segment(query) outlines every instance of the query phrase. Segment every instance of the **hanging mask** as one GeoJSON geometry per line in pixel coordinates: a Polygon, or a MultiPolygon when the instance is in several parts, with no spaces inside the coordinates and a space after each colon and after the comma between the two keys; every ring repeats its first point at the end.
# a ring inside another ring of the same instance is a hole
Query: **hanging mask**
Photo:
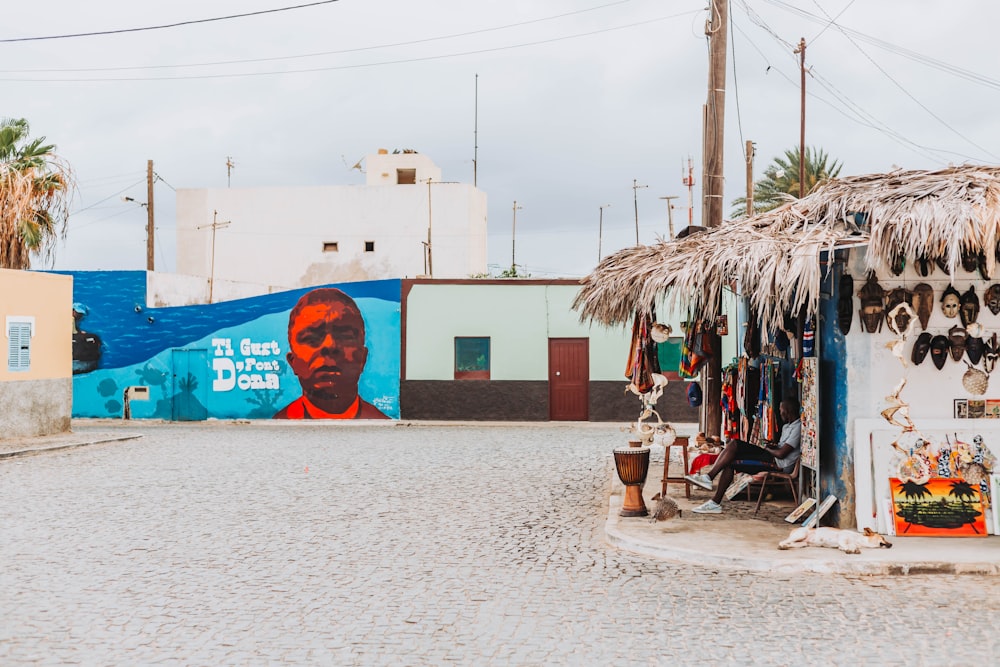
{"type": "Polygon", "coordinates": [[[985,252],[980,251],[977,256],[977,267],[980,275],[984,280],[988,280],[991,278],[990,271],[987,265],[987,257],[985,252]]]}
{"type": "Polygon", "coordinates": [[[986,305],[992,314],[995,315],[1000,314],[1000,284],[994,284],[988,288],[984,296],[986,305]]]}
{"type": "Polygon", "coordinates": [[[893,275],[898,276],[902,274],[905,268],[905,257],[901,251],[897,251],[890,259],[890,270],[893,275]]]}
{"type": "MultiPolygon", "coordinates": [[[[838,290],[837,315],[838,326],[843,334],[848,334],[851,328],[853,317],[853,290],[854,282],[852,276],[845,272],[840,279],[838,290]]],[[[1000,285],[998,285],[998,304],[1000,304],[1000,285]]]]}
{"type": "MultiPolygon", "coordinates": [[[[933,308],[933,301],[934,297],[932,287],[926,283],[920,283],[914,287],[912,294],[912,304],[916,312],[919,319],[922,330],[926,331],[933,308]]],[[[1000,290],[997,294],[1000,295],[1000,290]]]]}
{"type": "Polygon", "coordinates": [[[978,267],[978,253],[972,250],[963,250],[961,254],[961,263],[963,270],[970,273],[976,271],[978,267]]]}
{"type": "Polygon", "coordinates": [[[960,301],[961,295],[951,284],[944,292],[941,298],[941,308],[946,318],[955,318],[959,316],[960,301]]]}
{"type": "Polygon", "coordinates": [[[883,319],[885,290],[880,286],[874,273],[870,273],[865,284],[858,293],[861,303],[859,315],[865,329],[870,333],[875,333],[881,330],[883,319]]]}
{"type": "Polygon", "coordinates": [[[996,366],[998,359],[1000,359],[1000,344],[998,341],[997,334],[993,333],[990,339],[986,341],[984,357],[984,367],[987,373],[992,373],[996,366]]]}
{"type": "Polygon", "coordinates": [[[934,272],[934,263],[924,255],[920,255],[915,261],[915,266],[918,274],[923,277],[927,277],[934,272]]]}
{"type": "Polygon", "coordinates": [[[970,286],[967,292],[962,295],[960,301],[960,316],[963,326],[967,327],[977,320],[980,309],[980,304],[979,299],[974,290],[974,286],[970,286]]]}
{"type": "Polygon", "coordinates": [[[943,256],[940,256],[934,259],[938,267],[949,276],[952,274],[949,268],[947,258],[943,256]]]}
{"type": "Polygon", "coordinates": [[[911,306],[903,300],[890,310],[886,314],[887,325],[890,331],[897,336],[906,337],[912,332],[912,327],[917,323],[917,317],[915,312],[911,306]]]}
{"type": "Polygon", "coordinates": [[[968,335],[964,328],[954,325],[948,332],[948,337],[951,356],[956,361],[960,361],[965,354],[968,335]]]}

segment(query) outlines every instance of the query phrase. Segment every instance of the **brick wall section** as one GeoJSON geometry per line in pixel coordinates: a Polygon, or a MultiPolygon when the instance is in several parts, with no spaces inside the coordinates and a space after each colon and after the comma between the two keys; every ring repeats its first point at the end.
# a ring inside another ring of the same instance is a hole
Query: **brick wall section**
{"type": "MultiPolygon", "coordinates": [[[[549,421],[548,393],[548,383],[544,381],[402,381],[400,387],[400,418],[406,420],[535,421],[549,421]]],[[[589,395],[589,421],[632,422],[639,416],[639,402],[637,397],[624,391],[625,383],[616,381],[591,381],[589,395]]],[[[673,382],[668,385],[663,397],[659,401],[660,413],[664,421],[681,422],[698,422],[698,410],[687,405],[684,382],[673,382]]]]}

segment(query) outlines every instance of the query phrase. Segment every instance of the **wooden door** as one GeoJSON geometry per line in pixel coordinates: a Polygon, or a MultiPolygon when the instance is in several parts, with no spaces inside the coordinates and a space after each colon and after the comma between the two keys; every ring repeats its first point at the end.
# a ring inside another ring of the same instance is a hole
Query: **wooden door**
{"type": "Polygon", "coordinates": [[[172,368],[173,374],[171,408],[171,419],[178,421],[197,421],[207,419],[207,393],[209,384],[208,373],[208,353],[206,349],[178,349],[172,349],[172,368]]]}
{"type": "Polygon", "coordinates": [[[589,417],[589,338],[549,338],[549,419],[555,421],[587,421],[589,417]]]}

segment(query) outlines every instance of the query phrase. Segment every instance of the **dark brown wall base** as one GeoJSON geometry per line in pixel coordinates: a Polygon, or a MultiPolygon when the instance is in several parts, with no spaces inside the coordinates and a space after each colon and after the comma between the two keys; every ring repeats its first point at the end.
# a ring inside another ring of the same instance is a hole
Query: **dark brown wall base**
{"type": "MultiPolygon", "coordinates": [[[[547,421],[549,417],[548,393],[549,387],[547,381],[402,381],[400,385],[400,419],[431,420],[512,421],[547,421]]],[[[632,422],[639,416],[640,404],[636,395],[625,392],[625,381],[591,381],[589,387],[589,421],[632,422]]],[[[683,422],[698,422],[698,410],[687,405],[684,382],[671,382],[658,403],[661,416],[664,421],[683,422]]]]}

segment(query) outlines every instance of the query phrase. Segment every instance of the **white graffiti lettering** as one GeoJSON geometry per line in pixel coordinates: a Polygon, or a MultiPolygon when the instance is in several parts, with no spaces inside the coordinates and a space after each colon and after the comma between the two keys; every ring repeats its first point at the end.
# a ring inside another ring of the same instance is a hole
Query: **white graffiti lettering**
{"type": "Polygon", "coordinates": [[[255,342],[249,338],[240,339],[238,350],[243,359],[228,359],[234,356],[232,340],[228,338],[212,338],[215,356],[212,367],[216,374],[213,384],[213,392],[230,391],[237,388],[244,391],[262,389],[275,390],[280,389],[279,373],[282,371],[280,360],[266,358],[280,355],[282,349],[276,340],[255,342]]]}
{"type": "Polygon", "coordinates": [[[216,377],[213,381],[213,391],[230,391],[236,386],[236,369],[232,360],[224,358],[213,359],[212,368],[216,373],[216,377]]]}

